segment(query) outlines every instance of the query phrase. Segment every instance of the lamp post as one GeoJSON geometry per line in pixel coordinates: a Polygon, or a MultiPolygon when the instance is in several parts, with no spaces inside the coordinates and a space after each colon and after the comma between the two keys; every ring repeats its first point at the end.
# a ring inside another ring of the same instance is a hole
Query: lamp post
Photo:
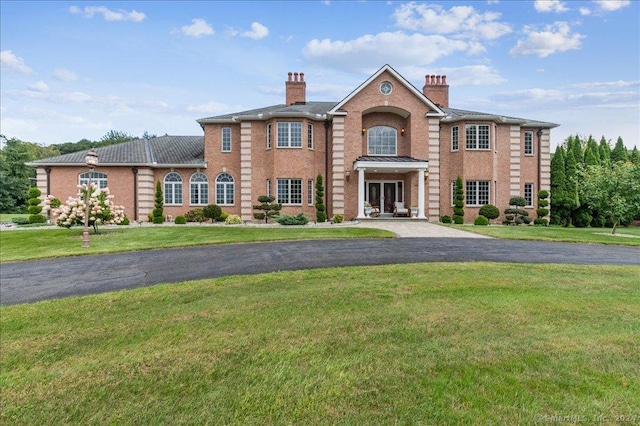
{"type": "Polygon", "coordinates": [[[90,214],[89,204],[91,189],[91,180],[93,173],[94,169],[98,163],[98,156],[96,152],[92,149],[87,152],[85,159],[85,163],[89,169],[89,176],[86,193],[85,200],[85,213],[83,233],[82,243],[82,247],[89,247],[90,245],[88,226],[89,222],[89,212],[90,214]]]}

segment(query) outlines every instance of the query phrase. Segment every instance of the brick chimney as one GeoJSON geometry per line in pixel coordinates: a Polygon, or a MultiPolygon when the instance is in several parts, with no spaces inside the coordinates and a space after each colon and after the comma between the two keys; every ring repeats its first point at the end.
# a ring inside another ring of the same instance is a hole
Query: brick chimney
{"type": "Polygon", "coordinates": [[[297,73],[288,72],[288,80],[286,83],[286,104],[291,105],[297,103],[306,103],[306,83],[304,80],[304,73],[297,73]]]}
{"type": "Polygon", "coordinates": [[[446,82],[446,76],[434,75],[425,75],[425,84],[423,88],[423,93],[427,98],[440,107],[447,108],[449,107],[449,86],[446,82]]]}

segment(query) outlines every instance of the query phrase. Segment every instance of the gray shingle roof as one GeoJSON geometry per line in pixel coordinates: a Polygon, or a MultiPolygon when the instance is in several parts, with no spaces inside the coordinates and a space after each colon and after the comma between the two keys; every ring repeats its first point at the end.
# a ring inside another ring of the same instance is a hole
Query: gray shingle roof
{"type": "Polygon", "coordinates": [[[446,115],[442,121],[447,122],[452,122],[464,119],[493,120],[500,122],[518,124],[529,127],[547,127],[552,128],[560,126],[554,123],[540,121],[489,113],[465,110],[450,108],[442,108],[446,115]]]}
{"type": "Polygon", "coordinates": [[[338,102],[307,102],[303,103],[290,105],[282,104],[245,111],[198,119],[197,123],[226,122],[252,118],[255,119],[261,117],[265,119],[272,117],[285,116],[306,116],[314,118],[325,118],[327,112],[335,106],[338,102]]]}
{"type": "MultiPolygon", "coordinates": [[[[139,139],[108,146],[96,148],[98,156],[99,165],[127,165],[148,166],[183,165],[204,166],[204,136],[166,136],[146,139],[139,139]]],[[[59,165],[84,165],[87,150],[67,154],[34,161],[27,164],[34,166],[59,165]]]]}
{"type": "Polygon", "coordinates": [[[406,163],[421,162],[425,162],[428,160],[421,160],[406,156],[362,156],[358,157],[356,161],[369,162],[384,162],[397,163],[402,162],[406,163]]]}

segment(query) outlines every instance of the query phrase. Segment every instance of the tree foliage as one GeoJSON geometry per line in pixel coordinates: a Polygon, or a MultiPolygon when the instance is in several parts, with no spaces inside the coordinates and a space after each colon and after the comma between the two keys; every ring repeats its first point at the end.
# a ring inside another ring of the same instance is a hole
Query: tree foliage
{"type": "Polygon", "coordinates": [[[619,161],[614,163],[612,167],[598,166],[588,166],[579,171],[579,187],[581,196],[590,207],[596,210],[613,224],[612,233],[615,233],[618,224],[630,221],[635,217],[640,217],[640,166],[632,163],[619,161]]]}
{"type": "Polygon", "coordinates": [[[315,187],[315,201],[316,215],[316,219],[318,223],[326,222],[327,215],[326,214],[326,208],[324,202],[324,193],[323,178],[321,174],[318,174],[316,178],[315,187]]]}
{"type": "Polygon", "coordinates": [[[165,219],[163,207],[164,205],[164,199],[162,187],[162,183],[158,180],[156,184],[156,189],[154,201],[154,208],[152,212],[152,222],[155,224],[162,224],[165,219]]]}
{"type": "Polygon", "coordinates": [[[455,181],[454,200],[454,207],[452,219],[454,223],[459,224],[464,223],[464,196],[463,183],[462,179],[459,175],[455,181]]]}
{"type": "Polygon", "coordinates": [[[258,197],[258,201],[260,204],[252,206],[254,209],[259,211],[253,215],[256,219],[260,220],[264,219],[266,224],[269,218],[276,218],[281,213],[279,213],[283,206],[279,203],[275,203],[275,196],[270,196],[264,195],[258,197]]]}

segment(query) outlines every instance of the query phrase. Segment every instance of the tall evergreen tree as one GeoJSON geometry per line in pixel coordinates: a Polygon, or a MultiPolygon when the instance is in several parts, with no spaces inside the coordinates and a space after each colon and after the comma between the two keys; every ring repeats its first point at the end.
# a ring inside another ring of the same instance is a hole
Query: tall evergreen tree
{"type": "Polygon", "coordinates": [[[565,205],[572,211],[578,207],[579,207],[578,189],[576,183],[578,166],[573,151],[568,151],[565,160],[565,195],[567,204],[565,205]]]}
{"type": "Polygon", "coordinates": [[[318,223],[326,222],[327,217],[326,212],[326,208],[324,202],[324,193],[323,178],[321,174],[319,173],[316,178],[315,186],[316,194],[315,199],[316,215],[316,219],[318,223]]]}
{"type": "Polygon", "coordinates": [[[605,166],[609,166],[611,163],[611,148],[609,143],[603,135],[602,137],[599,145],[600,161],[601,165],[605,166]]]}
{"type": "Polygon", "coordinates": [[[584,164],[589,165],[600,165],[600,156],[598,143],[596,141],[592,136],[590,136],[585,147],[584,164]]]}
{"type": "Polygon", "coordinates": [[[614,148],[611,152],[611,162],[614,163],[620,161],[624,162],[628,160],[628,153],[623,141],[621,137],[618,137],[616,144],[614,148]]]}
{"type": "Polygon", "coordinates": [[[640,153],[635,145],[634,147],[631,154],[629,158],[632,163],[636,165],[640,165],[640,153]]]}
{"type": "Polygon", "coordinates": [[[452,219],[455,224],[464,224],[464,196],[463,183],[462,179],[459,175],[455,181],[454,208],[454,213],[452,219]]]}
{"type": "Polygon", "coordinates": [[[561,145],[556,148],[554,156],[552,158],[550,167],[551,177],[551,224],[563,224],[566,220],[564,187],[565,187],[565,149],[561,145]]]}
{"type": "Polygon", "coordinates": [[[580,164],[584,162],[584,158],[583,143],[579,135],[576,135],[574,139],[574,143],[573,143],[571,151],[572,151],[576,162],[576,164],[580,164]]]}

